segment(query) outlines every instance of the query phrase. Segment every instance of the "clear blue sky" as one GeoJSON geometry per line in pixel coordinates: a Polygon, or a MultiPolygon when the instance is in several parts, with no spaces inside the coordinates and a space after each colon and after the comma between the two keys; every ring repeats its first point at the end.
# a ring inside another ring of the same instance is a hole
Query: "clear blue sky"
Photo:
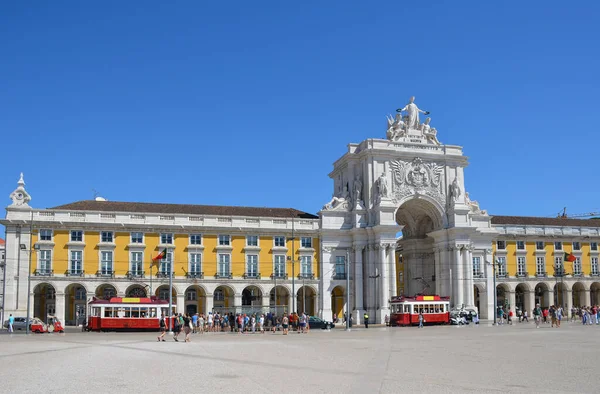
{"type": "Polygon", "coordinates": [[[598,171],[599,51],[598,3],[588,2],[482,2],[318,1],[160,2],[156,1],[52,2],[5,2],[0,16],[1,74],[0,113],[0,193],[6,206],[22,170],[35,207],[48,207],[93,197],[93,188],[110,200],[258,206],[293,207],[315,213],[331,197],[332,185],[328,173],[349,142],[385,137],[385,116],[415,95],[420,106],[432,111],[432,122],[442,143],[462,145],[471,162],[466,172],[467,192],[492,214],[549,216],[566,206],[572,214],[600,209],[598,171]]]}

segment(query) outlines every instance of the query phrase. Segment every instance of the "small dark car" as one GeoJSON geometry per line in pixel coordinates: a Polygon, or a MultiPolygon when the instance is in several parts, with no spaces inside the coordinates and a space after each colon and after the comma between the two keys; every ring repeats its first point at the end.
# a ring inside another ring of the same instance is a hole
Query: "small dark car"
{"type": "Polygon", "coordinates": [[[309,319],[309,325],[310,329],[318,328],[323,329],[331,329],[335,327],[335,325],[333,322],[329,322],[315,316],[310,316],[309,319]]]}

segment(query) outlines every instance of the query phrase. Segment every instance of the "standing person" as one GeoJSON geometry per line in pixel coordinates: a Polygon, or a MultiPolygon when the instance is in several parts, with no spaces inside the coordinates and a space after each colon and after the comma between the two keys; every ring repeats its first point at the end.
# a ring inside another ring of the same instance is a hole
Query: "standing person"
{"type": "Polygon", "coordinates": [[[212,312],[209,312],[207,319],[207,323],[208,331],[211,332],[214,330],[213,327],[213,321],[214,315],[213,317],[212,312]]]}
{"type": "Polygon", "coordinates": [[[262,313],[259,319],[259,329],[262,335],[263,334],[265,333],[264,324],[265,326],[265,317],[262,313]]]}
{"type": "Polygon", "coordinates": [[[369,317],[367,313],[365,312],[363,316],[365,327],[367,329],[368,329],[369,319],[369,317]]]}
{"type": "Polygon", "coordinates": [[[522,322],[526,322],[524,321],[528,322],[528,313],[526,309],[525,311],[524,309],[523,314],[522,322]]]}
{"type": "Polygon", "coordinates": [[[197,333],[198,317],[199,317],[197,312],[192,316],[193,332],[195,334],[197,333]]]}
{"type": "Polygon", "coordinates": [[[298,334],[306,332],[305,331],[306,322],[305,317],[305,313],[303,312],[300,318],[300,325],[298,330],[298,334]]]}
{"type": "Polygon", "coordinates": [[[204,314],[201,314],[198,319],[198,329],[201,334],[205,333],[204,332],[204,314]]]}
{"type": "Polygon", "coordinates": [[[423,314],[422,309],[419,313],[418,320],[419,320],[419,324],[418,328],[423,328],[424,317],[423,314]]]}
{"type": "Polygon", "coordinates": [[[251,326],[251,330],[253,334],[256,332],[256,319],[255,314],[253,314],[250,321],[251,326]]]}
{"type": "MultiPolygon", "coordinates": [[[[306,332],[309,332],[310,330],[310,315],[306,313],[305,314],[305,328],[306,332]]],[[[350,326],[351,324],[351,320],[352,320],[350,315],[350,326]]]]}
{"type": "Polygon", "coordinates": [[[551,320],[551,325],[552,329],[556,324],[557,326],[556,312],[556,308],[553,304],[549,309],[549,313],[551,320]]]}
{"type": "Polygon", "coordinates": [[[289,321],[288,317],[284,314],[283,318],[282,319],[282,323],[283,335],[287,335],[288,333],[288,329],[289,321]]]}
{"type": "Polygon", "coordinates": [[[509,307],[508,316],[508,324],[511,325],[512,325],[512,321],[513,313],[511,309],[509,307]]]}
{"type": "Polygon", "coordinates": [[[556,312],[557,324],[557,328],[560,328],[561,322],[563,315],[563,308],[560,306],[559,306],[556,312]]]}
{"type": "Polygon", "coordinates": [[[173,336],[174,340],[178,342],[178,337],[181,330],[181,325],[178,317],[176,313],[174,313],[173,318],[173,336]]]}
{"type": "Polygon", "coordinates": [[[539,304],[537,304],[533,311],[534,320],[536,325],[536,328],[539,328],[542,312],[542,311],[539,304]]]}
{"type": "Polygon", "coordinates": [[[192,331],[190,327],[191,325],[191,320],[189,314],[189,313],[182,316],[183,320],[183,328],[185,335],[185,342],[190,342],[190,335],[191,331],[192,331]]]}
{"type": "Polygon", "coordinates": [[[12,314],[9,315],[8,324],[8,331],[9,333],[13,333],[14,331],[14,318],[12,314]]]}
{"type": "Polygon", "coordinates": [[[164,314],[162,314],[159,323],[160,335],[157,337],[158,341],[165,341],[164,337],[166,334],[166,325],[164,317],[164,314]]]}
{"type": "Polygon", "coordinates": [[[385,325],[388,326],[389,326],[390,319],[389,315],[386,314],[385,317],[385,325]]]}

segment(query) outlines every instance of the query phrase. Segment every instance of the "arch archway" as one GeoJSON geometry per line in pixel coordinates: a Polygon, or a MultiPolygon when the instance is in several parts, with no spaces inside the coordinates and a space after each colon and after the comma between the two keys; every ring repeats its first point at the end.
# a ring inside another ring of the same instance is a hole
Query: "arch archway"
{"type": "Polygon", "coordinates": [[[331,292],[331,296],[332,314],[333,312],[332,320],[335,320],[334,316],[342,320],[344,315],[345,309],[345,288],[341,286],[336,286],[331,292]]]}
{"type": "MultiPolygon", "coordinates": [[[[515,307],[520,309],[522,312],[526,310],[530,311],[533,309],[533,305],[528,305],[530,294],[530,288],[524,283],[519,283],[515,289],[515,307]]],[[[527,312],[530,313],[532,312],[527,312]]]]}
{"type": "Polygon", "coordinates": [[[550,296],[549,291],[549,286],[545,283],[542,282],[537,284],[534,289],[535,305],[539,304],[543,308],[548,308],[553,301],[550,296]]]}
{"type": "Polygon", "coordinates": [[[116,297],[117,293],[116,287],[110,284],[102,284],[97,287],[95,294],[97,298],[104,299],[109,299],[113,297],[116,297]]]}
{"type": "Polygon", "coordinates": [[[553,286],[553,289],[554,299],[551,301],[553,305],[559,306],[563,306],[563,308],[566,308],[566,302],[565,298],[567,293],[567,288],[566,283],[562,282],[563,283],[559,282],[553,286]]]}
{"type": "Polygon", "coordinates": [[[289,314],[288,308],[290,301],[290,293],[288,289],[284,286],[276,286],[271,289],[270,294],[270,308],[276,315],[289,314]]]}
{"type": "Polygon", "coordinates": [[[501,283],[496,285],[496,301],[497,303],[496,308],[502,307],[506,310],[509,305],[510,301],[509,296],[510,289],[508,285],[504,283],[501,283]]]}
{"type": "Polygon", "coordinates": [[[235,300],[234,296],[235,294],[234,290],[230,287],[226,285],[219,285],[215,290],[213,294],[213,309],[218,312],[228,312],[235,311],[236,304],[234,304],[235,300]]]}
{"type": "MultiPolygon", "coordinates": [[[[161,285],[155,290],[155,294],[160,300],[169,301],[169,286],[167,285],[161,285]]],[[[176,305],[177,293],[176,289],[173,286],[172,293],[172,302],[174,306],[176,305]]],[[[183,313],[183,311],[180,312],[183,313]]]]}
{"type": "Polygon", "coordinates": [[[296,312],[300,314],[304,312],[312,316],[316,313],[315,307],[316,305],[316,291],[311,287],[306,285],[299,288],[297,292],[297,303],[296,301],[297,308],[296,312]]]}
{"type": "Polygon", "coordinates": [[[590,291],[590,301],[591,305],[600,305],[600,282],[594,282],[591,284],[590,291]]]}
{"type": "Polygon", "coordinates": [[[42,321],[47,322],[48,315],[56,315],[56,290],[51,284],[45,283],[41,283],[36,285],[33,291],[34,297],[33,313],[33,317],[39,317],[42,321]]]}
{"type": "MultiPolygon", "coordinates": [[[[575,282],[572,287],[572,305],[576,307],[580,307],[589,306],[590,300],[586,300],[585,293],[585,288],[584,284],[580,282],[575,282]]],[[[562,304],[564,308],[567,305],[562,304]]]]}
{"type": "Polygon", "coordinates": [[[255,286],[251,285],[243,289],[242,294],[242,307],[258,307],[262,306],[262,299],[263,295],[261,289],[255,286]]]}
{"type": "Polygon", "coordinates": [[[65,288],[65,319],[65,325],[78,325],[83,323],[86,319],[87,299],[87,292],[85,287],[78,283],[72,283],[65,288]]]}
{"type": "Polygon", "coordinates": [[[206,313],[206,292],[204,288],[198,285],[194,285],[188,287],[185,291],[185,311],[191,315],[197,313],[202,314],[206,313]]]}
{"type": "MultiPolygon", "coordinates": [[[[445,227],[445,216],[441,207],[434,201],[425,196],[411,197],[411,198],[401,203],[395,214],[397,224],[402,227],[401,232],[402,237],[398,244],[402,251],[404,294],[410,296],[421,294],[431,294],[440,286],[436,284],[436,278],[450,278],[447,274],[440,273],[436,274],[436,264],[434,250],[434,239],[429,234],[445,227]]],[[[449,279],[446,280],[444,291],[449,293],[450,289],[449,279]]],[[[367,276],[377,276],[374,266],[367,274],[367,276]]],[[[451,296],[451,294],[440,294],[446,296],[451,296]]]]}
{"type": "Polygon", "coordinates": [[[126,297],[141,297],[139,298],[147,297],[147,292],[145,287],[141,285],[137,284],[136,284],[129,286],[125,292],[126,297]]]}

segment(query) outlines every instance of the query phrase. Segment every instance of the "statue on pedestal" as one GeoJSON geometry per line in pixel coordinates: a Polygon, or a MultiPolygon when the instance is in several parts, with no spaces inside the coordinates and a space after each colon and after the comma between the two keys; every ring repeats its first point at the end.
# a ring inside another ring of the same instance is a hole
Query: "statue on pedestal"
{"type": "Polygon", "coordinates": [[[376,180],[377,191],[378,193],[378,201],[380,201],[384,198],[388,198],[388,191],[387,180],[385,174],[386,173],[382,173],[380,177],[376,180]]]}
{"type": "Polygon", "coordinates": [[[449,195],[454,203],[455,202],[457,201],[461,194],[461,190],[458,184],[457,180],[456,176],[449,188],[449,195]]]}
{"type": "Polygon", "coordinates": [[[361,203],[362,201],[362,196],[361,198],[362,193],[362,189],[363,185],[360,179],[361,178],[357,176],[355,180],[354,181],[354,200],[357,205],[361,203]]]}
{"type": "Polygon", "coordinates": [[[406,134],[405,124],[402,120],[402,116],[398,113],[393,119],[391,115],[388,115],[387,119],[387,123],[388,127],[386,135],[387,139],[391,141],[394,141],[406,134]]]}
{"type": "Polygon", "coordinates": [[[437,138],[437,130],[429,125],[431,118],[427,117],[425,121],[421,126],[421,128],[420,128],[427,140],[437,145],[441,145],[437,138]]]}
{"type": "Polygon", "coordinates": [[[415,97],[411,96],[409,103],[402,109],[395,110],[400,113],[403,112],[407,112],[408,120],[405,125],[405,129],[408,131],[410,129],[415,129],[419,130],[419,124],[420,126],[419,117],[419,113],[423,113],[423,114],[427,115],[431,112],[422,110],[414,103],[415,97]]]}
{"type": "Polygon", "coordinates": [[[334,195],[331,200],[331,201],[324,205],[322,209],[323,210],[330,210],[338,207],[341,205],[345,205],[347,208],[349,205],[349,196],[348,187],[347,184],[344,188],[342,193],[340,197],[338,197],[334,195]]]}

